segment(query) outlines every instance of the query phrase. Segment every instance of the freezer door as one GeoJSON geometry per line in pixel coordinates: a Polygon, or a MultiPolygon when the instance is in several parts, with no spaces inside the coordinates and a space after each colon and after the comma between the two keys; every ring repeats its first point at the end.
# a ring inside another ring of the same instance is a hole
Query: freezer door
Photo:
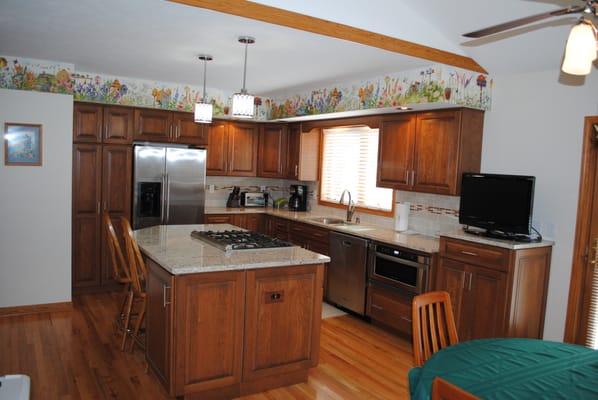
{"type": "Polygon", "coordinates": [[[205,188],[205,184],[206,174],[205,170],[206,160],[206,150],[200,149],[167,148],[166,163],[166,208],[165,224],[173,225],[178,224],[201,224],[204,220],[205,188]]]}
{"type": "Polygon", "coordinates": [[[165,182],[166,148],[162,147],[146,146],[134,146],[134,177],[133,210],[133,229],[139,229],[162,224],[166,213],[165,204],[165,182]]]}

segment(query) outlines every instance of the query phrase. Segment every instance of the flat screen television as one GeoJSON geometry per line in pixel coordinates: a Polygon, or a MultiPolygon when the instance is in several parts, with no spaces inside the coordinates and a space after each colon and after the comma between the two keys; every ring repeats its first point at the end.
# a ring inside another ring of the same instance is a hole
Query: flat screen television
{"type": "Polygon", "coordinates": [[[531,231],[532,212],[534,192],[535,177],[530,176],[471,173],[464,173],[462,177],[459,217],[460,224],[485,229],[490,232],[503,233],[507,235],[530,235],[531,231]]]}

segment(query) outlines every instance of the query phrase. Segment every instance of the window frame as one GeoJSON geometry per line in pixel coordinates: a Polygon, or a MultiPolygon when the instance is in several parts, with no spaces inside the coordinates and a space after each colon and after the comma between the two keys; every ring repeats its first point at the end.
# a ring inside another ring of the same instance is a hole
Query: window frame
{"type": "MultiPolygon", "coordinates": [[[[371,129],[380,129],[379,124],[373,124],[365,118],[364,123],[358,123],[361,121],[350,121],[356,123],[332,125],[318,128],[319,130],[319,146],[318,169],[318,205],[341,209],[346,209],[347,205],[332,202],[322,199],[322,189],[323,181],[322,176],[324,141],[324,129],[346,128],[357,127],[363,127],[365,126],[371,129]]],[[[392,189],[392,200],[391,209],[388,211],[360,206],[355,207],[356,212],[394,218],[396,195],[396,190],[392,189]]],[[[379,160],[379,153],[376,161],[376,165],[378,164],[379,160]]],[[[378,141],[378,153],[380,145],[378,141]]],[[[379,169],[377,165],[375,169],[379,169]]]]}

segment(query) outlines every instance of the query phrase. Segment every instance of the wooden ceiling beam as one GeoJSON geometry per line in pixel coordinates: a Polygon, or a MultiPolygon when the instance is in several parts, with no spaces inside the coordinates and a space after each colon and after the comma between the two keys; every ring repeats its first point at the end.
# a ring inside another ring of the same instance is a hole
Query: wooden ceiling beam
{"type": "Polygon", "coordinates": [[[169,0],[178,3],[251,19],[344,40],[382,49],[393,52],[483,73],[488,72],[472,58],[407,41],[385,35],[322,19],[278,8],[243,0],[169,0]]]}

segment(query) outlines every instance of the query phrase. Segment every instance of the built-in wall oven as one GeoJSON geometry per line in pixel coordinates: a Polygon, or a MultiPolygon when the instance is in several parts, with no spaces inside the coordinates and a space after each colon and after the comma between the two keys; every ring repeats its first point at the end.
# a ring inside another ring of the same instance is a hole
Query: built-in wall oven
{"type": "Polygon", "coordinates": [[[414,294],[421,294],[428,290],[428,284],[430,264],[431,257],[407,249],[374,242],[370,246],[369,265],[368,274],[371,281],[380,283],[410,292],[414,294]]]}

